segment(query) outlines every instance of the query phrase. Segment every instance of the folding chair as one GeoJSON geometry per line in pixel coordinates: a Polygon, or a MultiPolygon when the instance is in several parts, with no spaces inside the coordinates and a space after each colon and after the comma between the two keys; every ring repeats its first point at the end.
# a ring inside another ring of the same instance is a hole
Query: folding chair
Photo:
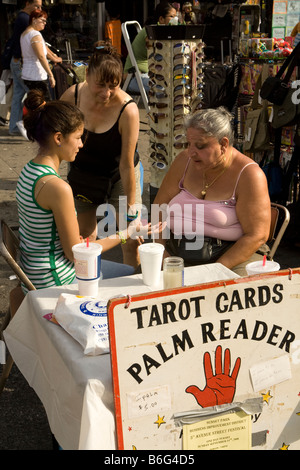
{"type": "MultiPolygon", "coordinates": [[[[20,267],[17,262],[19,251],[19,241],[12,228],[8,226],[4,220],[0,220],[0,253],[13,271],[17,276],[26,286],[30,290],[35,290],[34,286],[20,267]]],[[[14,294],[11,294],[10,302],[2,324],[0,330],[0,340],[4,341],[3,332],[8,325],[11,319],[24,297],[20,287],[13,289],[14,294]]],[[[9,353],[7,355],[6,362],[3,366],[2,373],[0,376],[0,395],[3,390],[7,379],[10,373],[13,364],[13,360],[9,353]]]]}
{"type": "Polygon", "coordinates": [[[126,91],[129,85],[131,78],[135,75],[140,92],[146,112],[149,113],[150,110],[148,104],[148,98],[141,78],[141,74],[138,68],[136,60],[132,49],[130,37],[128,31],[128,25],[134,25],[138,34],[142,29],[140,25],[137,21],[128,21],[121,24],[121,29],[131,62],[133,73],[129,72],[126,78],[122,90],[126,91]]]}
{"type": "Polygon", "coordinates": [[[271,202],[271,224],[269,238],[267,243],[270,247],[270,251],[267,256],[269,260],[273,260],[276,251],[278,247],[290,220],[290,214],[287,208],[279,204],[271,202]]]}

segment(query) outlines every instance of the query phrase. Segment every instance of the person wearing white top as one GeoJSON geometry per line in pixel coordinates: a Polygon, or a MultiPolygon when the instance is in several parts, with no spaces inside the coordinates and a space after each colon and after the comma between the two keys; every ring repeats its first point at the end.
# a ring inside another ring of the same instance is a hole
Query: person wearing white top
{"type": "Polygon", "coordinates": [[[48,77],[50,86],[53,88],[55,87],[55,80],[49,65],[47,58],[47,50],[45,42],[40,32],[44,29],[47,21],[47,13],[44,11],[39,11],[35,10],[30,14],[29,25],[21,36],[20,41],[23,61],[22,72],[22,78],[25,84],[30,89],[38,89],[42,90],[46,101],[50,99],[48,84],[48,77]]]}

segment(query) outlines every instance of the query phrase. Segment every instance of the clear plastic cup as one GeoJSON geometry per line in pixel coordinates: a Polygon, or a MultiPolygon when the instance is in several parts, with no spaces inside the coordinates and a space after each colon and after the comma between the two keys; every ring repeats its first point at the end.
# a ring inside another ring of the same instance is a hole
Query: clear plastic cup
{"type": "Polygon", "coordinates": [[[246,265],[246,270],[248,275],[252,275],[266,273],[278,271],[280,270],[280,265],[276,262],[267,260],[263,266],[263,261],[258,261],[252,262],[246,265]]]}
{"type": "Polygon", "coordinates": [[[176,287],[180,287],[184,285],[184,260],[179,257],[168,257],[164,259],[163,268],[163,277],[164,289],[174,288],[176,287]]]}
{"type": "Polygon", "coordinates": [[[162,266],[162,259],[164,250],[164,246],[159,243],[144,243],[138,247],[141,263],[141,267],[143,279],[144,284],[149,286],[154,287],[158,285],[160,281],[160,274],[162,266]]]}
{"type": "Polygon", "coordinates": [[[98,293],[98,286],[101,269],[101,258],[102,246],[96,243],[89,243],[89,246],[85,243],[81,243],[71,247],[74,255],[74,261],[76,277],[78,282],[79,295],[86,296],[96,297],[98,293]]]}

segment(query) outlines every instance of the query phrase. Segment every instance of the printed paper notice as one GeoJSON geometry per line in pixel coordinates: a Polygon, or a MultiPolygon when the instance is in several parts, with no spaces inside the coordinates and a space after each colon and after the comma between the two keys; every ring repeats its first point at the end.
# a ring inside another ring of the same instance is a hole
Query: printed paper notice
{"type": "Polygon", "coordinates": [[[237,411],[239,412],[230,413],[219,416],[218,417],[183,426],[183,450],[251,450],[251,416],[242,411],[237,411]]]}
{"type": "Polygon", "coordinates": [[[286,355],[255,365],[250,368],[250,374],[253,386],[254,391],[257,392],[292,378],[290,362],[289,357],[286,355]]]}

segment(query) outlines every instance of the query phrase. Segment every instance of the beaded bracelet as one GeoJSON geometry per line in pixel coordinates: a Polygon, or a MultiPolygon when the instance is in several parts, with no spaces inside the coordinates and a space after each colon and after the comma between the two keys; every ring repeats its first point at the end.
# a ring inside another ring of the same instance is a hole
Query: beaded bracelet
{"type": "Polygon", "coordinates": [[[138,210],[137,210],[135,215],[131,215],[127,214],[127,222],[131,222],[135,220],[138,216],[138,210]]]}
{"type": "Polygon", "coordinates": [[[119,231],[118,233],[117,231],[117,234],[120,240],[121,240],[121,244],[125,244],[127,241],[128,240],[124,237],[123,232],[119,231]]]}

